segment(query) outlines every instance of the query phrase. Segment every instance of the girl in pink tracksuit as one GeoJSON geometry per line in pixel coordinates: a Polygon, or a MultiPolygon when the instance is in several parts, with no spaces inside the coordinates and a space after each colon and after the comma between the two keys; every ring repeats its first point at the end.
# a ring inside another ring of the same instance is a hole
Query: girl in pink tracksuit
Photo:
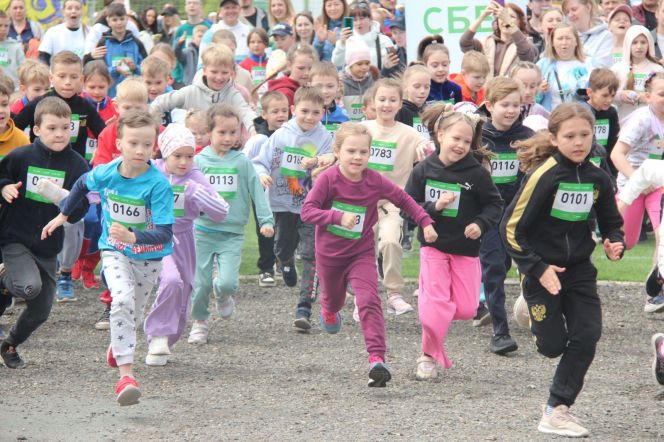
{"type": "MultiPolygon", "coordinates": [[[[453,319],[473,319],[478,305],[481,277],[479,256],[480,240],[484,232],[496,226],[500,220],[503,203],[499,192],[492,181],[491,174],[482,163],[486,160],[486,151],[481,148],[482,123],[477,117],[454,112],[451,104],[440,104],[429,107],[423,114],[423,120],[435,139],[437,152],[416,165],[404,190],[433,218],[438,240],[431,242],[424,241],[421,233],[417,236],[421,243],[418,308],[422,329],[422,355],[417,361],[417,379],[429,379],[437,376],[436,362],[446,368],[452,367],[445,351],[445,340],[448,329],[453,319]]],[[[505,166],[518,168],[518,163],[505,166]]]]}
{"type": "Polygon", "coordinates": [[[204,211],[214,222],[221,222],[228,213],[228,204],[221,198],[199,170],[192,165],[196,146],[194,135],[185,127],[178,124],[170,124],[157,140],[162,158],[155,161],[156,167],[167,176],[173,188],[174,200],[174,215],[176,222],[173,228],[174,242],[173,253],[163,259],[159,286],[156,299],[149,314],[146,318],[144,328],[150,342],[148,354],[146,360],[146,365],[165,365],[170,354],[170,348],[179,338],[187,323],[189,301],[193,288],[193,280],[196,264],[193,229],[193,221],[204,211]]]}
{"type": "Polygon", "coordinates": [[[378,290],[373,227],[377,221],[378,200],[385,199],[402,209],[422,227],[426,238],[430,241],[435,241],[436,235],[431,219],[407,194],[378,172],[367,168],[371,150],[371,136],[367,128],[357,123],[343,123],[336,133],[334,147],[338,163],[319,175],[302,208],[301,217],[304,222],[316,224],[316,270],[319,277],[321,290],[320,301],[321,307],[320,320],[322,329],[329,333],[337,333],[341,328],[341,313],[346,295],[346,288],[349,282],[355,294],[370,365],[368,387],[383,387],[392,377],[384,360],[385,348],[385,332],[384,319],[378,290]]]}

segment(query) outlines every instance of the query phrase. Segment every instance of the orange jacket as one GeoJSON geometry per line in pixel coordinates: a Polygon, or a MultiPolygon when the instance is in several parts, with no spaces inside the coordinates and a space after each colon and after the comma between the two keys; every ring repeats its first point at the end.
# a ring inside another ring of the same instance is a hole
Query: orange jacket
{"type": "Polygon", "coordinates": [[[465,83],[461,74],[459,73],[449,74],[449,79],[457,84],[461,87],[462,91],[462,101],[471,102],[479,106],[485,101],[484,96],[484,88],[481,88],[477,94],[477,100],[473,99],[472,93],[468,87],[465,83]]]}

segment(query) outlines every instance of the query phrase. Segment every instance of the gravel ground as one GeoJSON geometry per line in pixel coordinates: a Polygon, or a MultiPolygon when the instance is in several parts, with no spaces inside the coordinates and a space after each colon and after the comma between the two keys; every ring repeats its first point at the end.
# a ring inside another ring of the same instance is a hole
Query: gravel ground
{"type": "MultiPolygon", "coordinates": [[[[537,354],[528,332],[514,324],[512,334],[521,347],[512,357],[499,357],[488,352],[489,327],[473,328],[469,322],[456,322],[448,335],[448,352],[455,364],[434,382],[417,382],[414,376],[415,360],[419,354],[420,331],[416,315],[387,316],[388,359],[394,378],[385,389],[370,389],[366,386],[368,366],[360,329],[351,319],[352,303],[348,302],[344,326],[339,335],[324,335],[316,324],[310,334],[296,334],[290,326],[296,298],[293,290],[281,286],[268,290],[246,282],[238,295],[236,315],[228,321],[213,318],[209,345],[198,347],[179,342],[167,367],[145,367],[146,343],[139,347],[135,372],[144,393],[139,406],[121,408],[115,402],[114,387],[118,374],[103,363],[109,334],[92,329],[101,308],[95,292],[79,290],[76,304],[55,305],[49,321],[19,349],[29,365],[25,370],[10,371],[2,366],[3,388],[0,398],[0,440],[207,440],[547,440],[535,430],[557,360],[548,360],[537,354]]],[[[604,304],[604,334],[585,386],[574,409],[597,440],[663,440],[664,430],[657,420],[664,392],[651,375],[650,334],[664,330],[664,316],[647,316],[642,311],[642,289],[637,286],[610,284],[600,288],[604,304]]],[[[0,320],[6,330],[16,317],[16,311],[0,320]]],[[[510,308],[517,293],[512,285],[508,289],[510,308]]]]}

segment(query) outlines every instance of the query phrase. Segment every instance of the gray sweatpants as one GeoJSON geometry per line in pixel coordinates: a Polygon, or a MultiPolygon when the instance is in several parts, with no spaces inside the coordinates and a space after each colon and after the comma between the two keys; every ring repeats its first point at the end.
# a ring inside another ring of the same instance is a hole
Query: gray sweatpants
{"type": "Polygon", "coordinates": [[[72,224],[67,222],[63,225],[64,231],[64,239],[62,251],[57,256],[59,266],[67,271],[71,271],[79,257],[83,242],[84,236],[84,220],[82,219],[77,222],[72,224]]]}
{"type": "Polygon", "coordinates": [[[2,285],[10,291],[13,296],[25,299],[26,307],[12,328],[6,341],[13,346],[17,346],[24,342],[37,328],[47,320],[51,310],[55,292],[55,277],[57,262],[56,257],[44,258],[33,255],[24,245],[17,243],[6,244],[1,248],[5,271],[1,278],[2,285]]]}

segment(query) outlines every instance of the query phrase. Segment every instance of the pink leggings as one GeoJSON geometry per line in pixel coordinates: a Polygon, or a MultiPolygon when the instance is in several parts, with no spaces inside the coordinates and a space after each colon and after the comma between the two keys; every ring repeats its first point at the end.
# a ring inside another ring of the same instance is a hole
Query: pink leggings
{"type": "Polygon", "coordinates": [[[625,239],[627,249],[631,249],[637,242],[639,238],[641,230],[644,211],[647,211],[649,217],[654,231],[658,229],[661,219],[661,204],[662,192],[660,188],[648,194],[649,195],[641,194],[628,206],[623,215],[625,239]]]}
{"type": "Polygon", "coordinates": [[[422,351],[432,357],[446,368],[450,368],[452,364],[448,358],[445,349],[445,338],[452,320],[457,319],[467,320],[473,318],[476,312],[479,301],[481,270],[479,258],[448,254],[431,247],[421,247],[420,255],[419,295],[418,299],[419,317],[422,327],[422,351]]]}
{"type": "Polygon", "coordinates": [[[363,332],[366,348],[370,356],[377,356],[384,360],[385,347],[385,329],[383,312],[381,306],[381,299],[378,292],[378,277],[375,256],[372,250],[365,254],[341,260],[318,255],[316,255],[316,269],[320,283],[320,303],[322,308],[331,313],[341,312],[345,301],[347,284],[350,283],[355,295],[360,318],[360,325],[363,332]]]}

